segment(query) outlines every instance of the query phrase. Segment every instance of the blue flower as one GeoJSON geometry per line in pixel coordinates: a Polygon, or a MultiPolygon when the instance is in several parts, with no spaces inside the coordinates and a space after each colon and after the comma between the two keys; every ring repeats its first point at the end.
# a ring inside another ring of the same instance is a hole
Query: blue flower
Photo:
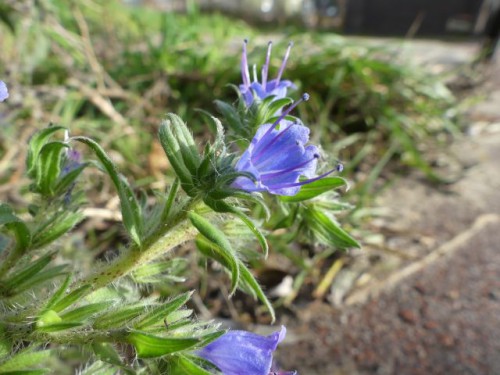
{"type": "Polygon", "coordinates": [[[241,66],[243,84],[240,85],[239,88],[248,107],[254,102],[254,95],[262,100],[270,96],[274,96],[276,100],[286,97],[288,88],[296,89],[296,87],[290,80],[281,80],[281,77],[285,68],[289,55],[292,44],[290,43],[286,52],[281,66],[275,79],[268,81],[268,74],[270,58],[272,46],[272,42],[269,41],[265,64],[262,66],[261,77],[262,82],[259,82],[257,76],[256,67],[254,64],[254,80],[251,82],[247,58],[247,40],[245,40],[243,46],[241,66]]]}
{"type": "Polygon", "coordinates": [[[0,102],[1,102],[8,98],[9,96],[8,90],[6,84],[2,81],[0,81],[0,102]]]}
{"type": "Polygon", "coordinates": [[[63,168],[61,172],[61,176],[64,176],[76,169],[82,165],[81,160],[82,158],[81,153],[73,149],[68,149],[66,152],[66,160],[65,160],[63,168]]]}
{"type": "Polygon", "coordinates": [[[236,330],[228,332],[216,340],[212,342],[200,350],[196,352],[197,355],[209,361],[219,368],[223,375],[268,375],[272,374],[271,369],[273,358],[273,353],[276,349],[279,343],[285,338],[286,333],[286,329],[283,325],[280,331],[275,332],[268,336],[263,336],[249,332],[236,330]]]}
{"type": "Polygon", "coordinates": [[[339,167],[319,176],[314,177],[319,156],[319,149],[314,145],[306,145],[309,139],[309,129],[298,120],[292,121],[284,119],[294,107],[302,101],[308,99],[308,95],[304,94],[303,98],[290,107],[272,124],[265,124],[260,126],[249,146],[235,165],[235,171],[249,173],[254,176],[254,180],[242,175],[235,179],[231,186],[240,189],[252,192],[266,191],[272,194],[290,196],[297,194],[301,186],[322,178],[336,170],[340,171],[339,167]],[[301,180],[302,175],[307,179],[301,180]]]}

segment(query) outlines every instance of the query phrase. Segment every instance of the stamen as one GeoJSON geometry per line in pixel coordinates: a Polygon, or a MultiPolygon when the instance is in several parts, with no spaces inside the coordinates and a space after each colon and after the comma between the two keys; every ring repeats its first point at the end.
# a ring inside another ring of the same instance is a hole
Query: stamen
{"type": "Polygon", "coordinates": [[[244,39],[244,41],[242,53],[241,68],[243,85],[247,88],[250,86],[250,77],[247,59],[247,48],[246,48],[248,41],[247,39],[244,39]]]}
{"type": "Polygon", "coordinates": [[[279,70],[276,80],[276,85],[278,85],[280,81],[282,75],[286,66],[287,60],[288,60],[291,48],[293,46],[293,42],[290,42],[288,46],[287,50],[283,59],[282,64],[279,70]]]}
{"type": "Polygon", "coordinates": [[[339,172],[339,173],[343,171],[344,167],[342,163],[338,163],[336,167],[336,171],[339,172]]]}
{"type": "Polygon", "coordinates": [[[258,81],[257,72],[257,67],[255,63],[253,66],[253,72],[254,82],[257,82],[258,81]]]}
{"type": "Polygon", "coordinates": [[[312,158],[304,162],[294,166],[287,169],[281,170],[275,172],[263,173],[262,172],[261,177],[266,176],[266,177],[270,177],[278,175],[283,175],[281,174],[291,172],[300,168],[319,158],[319,154],[314,154],[312,158]]]}
{"type": "Polygon", "coordinates": [[[269,40],[265,63],[262,68],[262,85],[264,92],[266,89],[266,87],[268,75],[268,70],[270,62],[270,58],[272,46],[272,42],[270,41],[269,40]]]}

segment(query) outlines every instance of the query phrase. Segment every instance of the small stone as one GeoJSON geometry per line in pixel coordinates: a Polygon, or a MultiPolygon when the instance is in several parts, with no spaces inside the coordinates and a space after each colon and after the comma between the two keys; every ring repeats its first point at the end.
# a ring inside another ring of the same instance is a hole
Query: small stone
{"type": "Polygon", "coordinates": [[[405,322],[411,324],[415,324],[417,320],[417,318],[416,314],[412,311],[408,309],[403,309],[399,311],[398,316],[405,322]]]}
{"type": "Polygon", "coordinates": [[[439,326],[439,324],[435,321],[425,321],[423,324],[424,328],[431,330],[436,330],[439,326]]]}

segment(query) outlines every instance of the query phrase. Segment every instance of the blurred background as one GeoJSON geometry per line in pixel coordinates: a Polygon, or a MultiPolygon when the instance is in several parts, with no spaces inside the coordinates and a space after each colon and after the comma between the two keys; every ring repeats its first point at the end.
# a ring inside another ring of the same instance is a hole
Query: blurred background
{"type": "MultiPolygon", "coordinates": [[[[69,127],[72,135],[84,134],[98,140],[138,189],[165,189],[173,179],[155,134],[166,112],[178,113],[191,127],[200,144],[211,137],[198,108],[220,116],[214,100],[237,101],[232,85],[241,84],[240,59],[243,39],[249,39],[249,63],[261,68],[269,39],[274,42],[270,76],[275,76],[290,40],[294,42],[284,77],[297,84],[293,99],[308,91],[311,100],[297,108],[297,114],[311,129],[311,141],[322,145],[324,155],[321,168],[326,170],[340,160],[351,188],[323,203],[331,219],[363,244],[362,249],[346,250],[326,228],[295,225],[296,236],[285,236],[277,223],[266,224],[272,253],[266,262],[258,258],[248,260],[278,309],[279,321],[289,326],[289,336],[279,357],[284,368],[297,368],[301,374],[419,374],[423,373],[484,374],[500,373],[498,358],[498,300],[499,251],[494,252],[495,234],[488,225],[498,225],[500,178],[498,171],[500,87],[499,59],[495,52],[499,29],[499,1],[489,0],[176,0],[0,0],[0,79],[7,83],[11,95],[0,110],[0,200],[22,208],[30,197],[24,172],[25,145],[33,132],[51,123],[69,127]],[[445,244],[470,262],[440,264],[435,255],[445,244]],[[448,244],[468,245],[483,258],[467,259],[466,251],[448,244]],[[443,280],[451,269],[470,289],[453,279],[443,280]],[[477,232],[452,242],[472,228],[477,232]],[[492,240],[482,245],[476,234],[492,240]],[[477,220],[490,213],[497,219],[477,220]]],[[[220,319],[231,325],[257,328],[270,322],[262,307],[241,293],[228,301],[227,277],[217,265],[206,265],[207,272],[200,271],[200,258],[187,247],[176,254],[183,264],[178,274],[153,289],[160,294],[198,288],[193,305],[201,319],[220,319]]],[[[85,210],[86,220],[65,243],[63,255],[80,263],[82,270],[93,266],[82,253],[91,252],[93,261],[104,258],[124,245],[117,219],[118,205],[111,182],[93,174],[85,175],[89,204],[85,210]]],[[[255,245],[238,227],[226,228],[240,249],[252,250],[255,245]]]]}

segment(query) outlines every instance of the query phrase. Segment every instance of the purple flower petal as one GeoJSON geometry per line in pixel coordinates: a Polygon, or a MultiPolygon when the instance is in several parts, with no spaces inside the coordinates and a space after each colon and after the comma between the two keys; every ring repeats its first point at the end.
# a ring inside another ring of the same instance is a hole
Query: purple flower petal
{"type": "Polygon", "coordinates": [[[309,139],[309,129],[301,123],[296,123],[286,120],[281,120],[279,129],[276,128],[276,124],[264,124],[258,130],[247,150],[243,154],[235,166],[236,171],[251,173],[255,178],[255,182],[244,176],[239,177],[231,184],[234,187],[248,191],[266,191],[272,194],[289,196],[297,194],[301,185],[308,182],[299,182],[301,175],[310,179],[314,177],[320,152],[315,145],[306,145],[309,139]]]}
{"type": "Polygon", "coordinates": [[[6,84],[2,81],[0,81],[0,102],[1,102],[8,98],[9,96],[8,90],[6,84]]]}
{"type": "Polygon", "coordinates": [[[195,353],[211,362],[221,370],[224,375],[268,375],[271,369],[273,352],[275,351],[278,345],[284,338],[286,334],[286,329],[283,325],[280,330],[268,336],[263,336],[249,332],[243,331],[230,331],[195,353]]]}

